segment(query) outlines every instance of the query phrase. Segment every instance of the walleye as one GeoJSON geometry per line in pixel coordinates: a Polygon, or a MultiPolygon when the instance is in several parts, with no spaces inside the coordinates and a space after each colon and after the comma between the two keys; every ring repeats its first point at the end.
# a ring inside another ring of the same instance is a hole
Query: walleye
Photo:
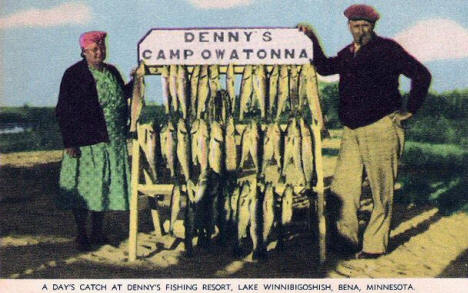
{"type": "Polygon", "coordinates": [[[160,147],[160,136],[159,125],[154,125],[153,130],[149,130],[147,135],[147,143],[145,152],[146,156],[152,175],[154,181],[156,181],[159,177],[159,165],[157,157],[157,151],[160,147]]]}
{"type": "Polygon", "coordinates": [[[196,117],[197,111],[198,88],[198,86],[200,75],[200,66],[199,65],[195,66],[194,66],[190,79],[190,110],[192,117],[196,117]]]}
{"type": "Polygon", "coordinates": [[[264,119],[266,118],[267,110],[267,92],[266,94],[267,88],[267,82],[265,69],[264,65],[256,65],[254,69],[253,82],[253,89],[255,94],[255,98],[256,98],[259,104],[261,114],[261,118],[264,119]]]}
{"type": "Polygon", "coordinates": [[[299,80],[298,69],[296,65],[292,65],[290,66],[289,87],[289,94],[291,109],[291,111],[295,112],[299,109],[298,92],[298,84],[299,80]]]}
{"type": "Polygon", "coordinates": [[[177,157],[186,181],[190,180],[191,172],[191,147],[189,131],[188,132],[186,124],[184,119],[180,118],[177,125],[177,157]]]}
{"type": "Polygon", "coordinates": [[[208,69],[208,65],[202,65],[201,70],[200,68],[200,73],[197,91],[198,95],[197,118],[201,118],[202,113],[206,112],[207,103],[209,96],[209,89],[210,91],[209,82],[208,69]]]}
{"type": "Polygon", "coordinates": [[[236,130],[234,122],[234,119],[231,115],[228,119],[225,134],[225,144],[226,166],[226,170],[229,172],[235,172],[237,169],[237,161],[238,159],[236,141],[235,143],[236,130]]]}
{"type": "Polygon", "coordinates": [[[296,171],[300,172],[300,176],[302,177],[304,183],[306,182],[304,172],[302,165],[302,155],[301,153],[302,149],[301,142],[302,144],[301,138],[301,134],[298,123],[295,118],[290,121],[287,129],[287,133],[285,147],[284,157],[283,172],[283,176],[288,163],[292,160],[296,169],[296,171]]]}
{"type": "Polygon", "coordinates": [[[179,111],[179,107],[177,95],[177,75],[178,77],[177,70],[177,65],[169,65],[169,91],[172,98],[172,103],[173,103],[172,107],[175,112],[179,111]]]}
{"type": "Polygon", "coordinates": [[[210,138],[209,147],[209,165],[214,172],[218,174],[222,174],[224,170],[224,155],[223,157],[224,149],[224,137],[223,130],[221,126],[217,121],[213,121],[211,124],[210,138]]]}
{"type": "Polygon", "coordinates": [[[256,169],[257,174],[261,174],[262,170],[263,146],[263,134],[260,125],[253,119],[250,124],[244,129],[241,140],[242,149],[241,160],[239,166],[242,168],[247,157],[250,154],[256,169]]]}
{"type": "Polygon", "coordinates": [[[279,65],[275,64],[273,67],[269,77],[269,93],[268,97],[269,105],[269,111],[270,115],[274,116],[274,111],[277,107],[277,97],[278,91],[279,71],[279,65]]]}
{"type": "Polygon", "coordinates": [[[131,115],[130,132],[137,132],[137,122],[140,116],[144,103],[144,98],[145,90],[143,73],[144,75],[144,64],[145,63],[141,62],[134,75],[134,81],[132,93],[131,111],[131,115]],[[137,74],[137,70],[140,74],[137,74]],[[140,77],[136,76],[140,75],[140,77]]]}
{"type": "Polygon", "coordinates": [[[280,65],[279,71],[278,92],[277,113],[276,117],[278,119],[285,108],[287,104],[289,95],[289,85],[288,70],[288,66],[286,65],[280,65]]]}
{"type": "Polygon", "coordinates": [[[264,156],[263,163],[264,161],[264,166],[263,170],[265,170],[265,167],[270,160],[275,159],[279,170],[282,170],[283,160],[282,155],[283,157],[284,139],[284,135],[279,122],[268,125],[265,137],[264,148],[264,156]]]}
{"type": "Polygon", "coordinates": [[[214,105],[213,105],[218,92],[221,88],[220,80],[219,69],[218,65],[211,65],[208,67],[209,73],[209,97],[208,104],[209,106],[208,111],[210,112],[214,110],[214,105]]]}
{"type": "Polygon", "coordinates": [[[180,206],[181,196],[181,189],[180,185],[174,185],[173,189],[172,190],[170,202],[170,220],[169,231],[170,235],[174,235],[174,226],[180,211],[181,205],[180,206]]]}
{"type": "Polygon", "coordinates": [[[320,103],[318,86],[317,85],[317,77],[316,72],[314,68],[311,64],[305,64],[302,69],[301,76],[304,75],[305,82],[303,87],[304,87],[303,91],[305,91],[305,99],[307,100],[311,113],[312,117],[316,120],[321,130],[325,130],[325,125],[320,103]]]}
{"type": "Polygon", "coordinates": [[[251,199],[249,207],[250,217],[250,236],[252,240],[252,246],[253,253],[252,258],[255,259],[262,257],[264,257],[263,227],[263,211],[264,189],[264,185],[256,180],[254,180],[255,184],[251,190],[252,192],[251,199]]]}
{"type": "Polygon", "coordinates": [[[235,114],[234,113],[236,109],[236,103],[235,82],[235,77],[234,66],[233,64],[229,64],[227,68],[226,75],[226,89],[228,93],[230,99],[231,109],[231,114],[235,114]]]}
{"type": "Polygon", "coordinates": [[[177,71],[177,95],[179,103],[179,107],[182,113],[184,119],[187,119],[188,115],[188,110],[189,105],[188,98],[188,73],[186,67],[182,65],[179,65],[177,71]]]}
{"type": "Polygon", "coordinates": [[[263,241],[267,244],[272,231],[275,220],[275,202],[276,200],[274,188],[271,183],[266,183],[265,189],[262,210],[263,208],[263,241]]]}
{"type": "Polygon", "coordinates": [[[169,76],[169,69],[167,65],[161,68],[161,76],[162,90],[162,94],[164,99],[165,107],[165,113],[168,114],[172,112],[172,98],[170,93],[169,76]]]}
{"type": "Polygon", "coordinates": [[[202,119],[197,119],[194,124],[195,128],[195,132],[192,132],[192,160],[194,164],[200,164],[200,172],[205,173],[208,169],[209,142],[210,138],[209,137],[209,132],[208,125],[206,121],[202,119]]]}
{"type": "Polygon", "coordinates": [[[252,101],[251,100],[253,89],[252,71],[253,71],[252,65],[245,65],[244,70],[242,78],[240,94],[240,120],[244,120],[244,113],[248,112],[252,101]]]}
{"type": "Polygon", "coordinates": [[[312,182],[314,170],[314,155],[313,148],[314,150],[313,142],[313,138],[312,131],[309,126],[302,117],[299,121],[300,126],[302,141],[301,148],[302,146],[302,163],[304,171],[307,186],[312,187],[312,182]]]}
{"type": "Polygon", "coordinates": [[[175,177],[176,154],[177,141],[176,140],[176,130],[174,126],[170,120],[167,125],[162,129],[161,134],[161,149],[163,157],[166,161],[168,167],[170,171],[171,177],[175,177]]]}
{"type": "Polygon", "coordinates": [[[251,198],[252,194],[249,181],[244,181],[240,188],[240,193],[237,204],[237,209],[236,207],[237,212],[236,216],[237,230],[237,241],[235,242],[234,251],[235,255],[240,253],[240,244],[242,239],[247,237],[247,230],[250,220],[250,210],[251,198]]]}

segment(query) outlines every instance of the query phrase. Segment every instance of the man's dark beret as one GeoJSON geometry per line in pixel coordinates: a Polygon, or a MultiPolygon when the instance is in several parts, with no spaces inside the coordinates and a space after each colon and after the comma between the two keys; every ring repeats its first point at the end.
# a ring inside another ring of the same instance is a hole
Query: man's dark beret
{"type": "Polygon", "coordinates": [[[377,21],[380,17],[377,11],[372,7],[367,5],[361,4],[356,4],[349,7],[344,11],[344,15],[350,20],[366,20],[373,23],[377,21]]]}

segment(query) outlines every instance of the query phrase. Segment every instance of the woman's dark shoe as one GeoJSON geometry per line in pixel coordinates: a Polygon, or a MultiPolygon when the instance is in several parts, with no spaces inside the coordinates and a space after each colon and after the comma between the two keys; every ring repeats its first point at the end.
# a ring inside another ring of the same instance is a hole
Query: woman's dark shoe
{"type": "Polygon", "coordinates": [[[91,245],[88,239],[85,235],[80,235],[76,237],[75,241],[75,245],[76,249],[82,252],[87,252],[92,250],[91,247],[91,245]]]}
{"type": "Polygon", "coordinates": [[[384,255],[384,253],[369,253],[362,251],[361,251],[357,253],[356,252],[355,259],[375,259],[379,257],[384,255]]]}

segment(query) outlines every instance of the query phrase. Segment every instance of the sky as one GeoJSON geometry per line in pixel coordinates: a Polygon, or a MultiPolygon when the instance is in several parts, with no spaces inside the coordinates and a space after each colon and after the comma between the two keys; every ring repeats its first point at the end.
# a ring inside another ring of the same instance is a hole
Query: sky
{"type": "MultiPolygon", "coordinates": [[[[376,0],[372,1],[330,0],[160,0],[114,1],[0,0],[0,106],[55,106],[63,72],[70,66],[81,59],[78,38],[82,32],[93,30],[103,30],[107,32],[108,56],[106,62],[116,65],[125,79],[129,80],[129,73],[137,64],[137,43],[151,28],[280,26],[293,28],[300,22],[308,22],[314,27],[328,56],[332,56],[352,41],[343,12],[350,4],[365,3],[374,6],[381,15],[375,30],[378,35],[395,39],[409,52],[426,65],[433,75],[431,90],[437,92],[467,88],[468,74],[468,0],[376,0]]],[[[160,77],[149,75],[146,79],[148,85],[147,101],[161,102],[160,77]]],[[[408,80],[402,79],[402,90],[408,89],[408,80]]],[[[323,80],[333,81],[337,78],[333,76],[323,80]]]]}

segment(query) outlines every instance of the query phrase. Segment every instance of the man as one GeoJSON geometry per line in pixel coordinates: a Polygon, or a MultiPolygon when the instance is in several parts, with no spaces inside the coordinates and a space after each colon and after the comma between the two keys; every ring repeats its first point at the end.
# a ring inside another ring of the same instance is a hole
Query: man
{"type": "Polygon", "coordinates": [[[377,36],[374,32],[375,22],[379,19],[379,15],[375,9],[366,5],[352,5],[343,12],[348,19],[348,26],[353,38],[353,42],[340,51],[336,57],[326,58],[317,39],[310,26],[301,24],[297,27],[313,41],[314,57],[312,62],[320,75],[340,74],[339,91],[340,99],[339,116],[344,128],[340,150],[331,190],[332,196],[337,202],[335,212],[337,237],[332,244],[343,253],[355,252],[359,251],[360,243],[358,236],[359,224],[357,214],[360,203],[363,170],[366,172],[372,192],[373,208],[369,222],[363,234],[362,250],[355,255],[356,258],[375,258],[387,252],[391,220],[394,184],[397,173],[397,163],[402,151],[404,136],[401,122],[411,117],[421,105],[428,91],[431,79],[429,71],[419,62],[394,41],[377,36]],[[402,105],[402,98],[398,89],[398,79],[401,73],[411,79],[411,88],[407,105],[402,105]]]}

